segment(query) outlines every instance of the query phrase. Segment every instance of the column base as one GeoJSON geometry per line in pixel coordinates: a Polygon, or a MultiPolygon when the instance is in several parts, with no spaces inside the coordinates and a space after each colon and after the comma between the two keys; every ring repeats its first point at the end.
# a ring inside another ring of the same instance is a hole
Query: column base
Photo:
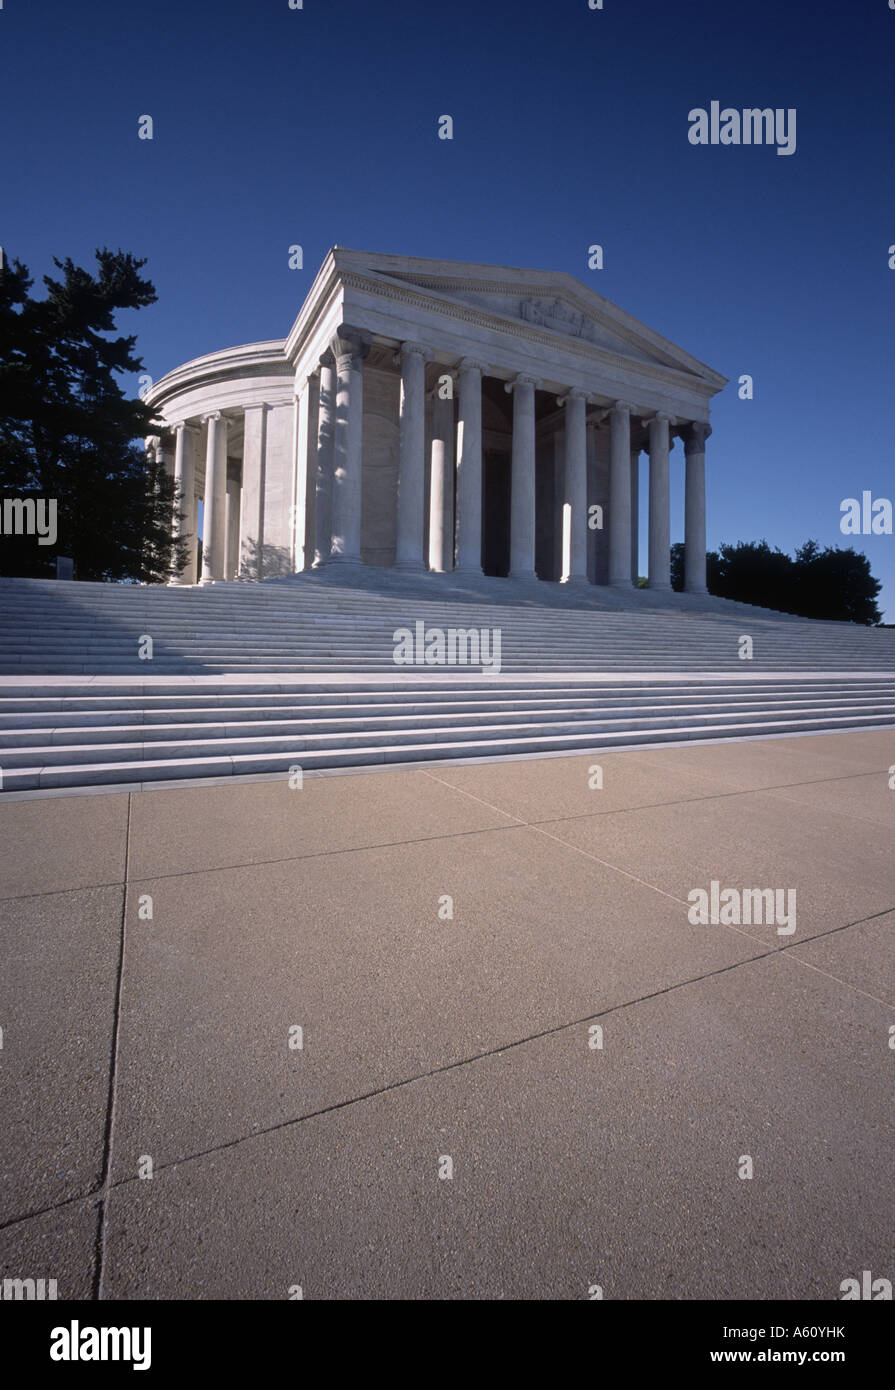
{"type": "Polygon", "coordinates": [[[647,588],[654,591],[668,592],[672,592],[672,587],[670,582],[654,582],[648,579],[647,588]]]}
{"type": "Polygon", "coordinates": [[[419,574],[428,572],[427,566],[418,560],[397,560],[392,568],[403,573],[414,573],[419,574]]]}
{"type": "Polygon", "coordinates": [[[472,578],[483,577],[483,571],[481,567],[465,566],[457,566],[451,573],[460,578],[472,578]]]}
{"type": "Polygon", "coordinates": [[[698,587],[694,586],[690,586],[685,583],[684,590],[685,593],[690,593],[704,596],[708,594],[707,586],[698,587]]]}
{"type": "Polygon", "coordinates": [[[610,579],[607,586],[618,589],[630,590],[634,585],[633,579],[627,578],[615,579],[610,579]]]}
{"type": "Polygon", "coordinates": [[[567,586],[578,587],[589,586],[591,582],[588,576],[573,575],[561,578],[560,583],[567,586]]]}
{"type": "Polygon", "coordinates": [[[333,565],[342,565],[360,567],[364,565],[361,555],[353,555],[337,553],[332,553],[325,563],[333,565]]]}
{"type": "Polygon", "coordinates": [[[539,578],[533,568],[524,570],[510,570],[507,577],[512,580],[533,581],[539,578]]]}

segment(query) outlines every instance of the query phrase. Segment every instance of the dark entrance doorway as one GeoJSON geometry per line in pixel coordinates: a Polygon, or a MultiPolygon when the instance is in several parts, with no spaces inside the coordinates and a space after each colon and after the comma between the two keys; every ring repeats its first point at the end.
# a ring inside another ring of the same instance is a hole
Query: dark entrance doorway
{"type": "Polygon", "coordinates": [[[510,506],[511,460],[509,451],[487,449],[483,458],[483,532],[482,565],[484,573],[491,576],[506,577],[509,572],[510,550],[510,506]]]}

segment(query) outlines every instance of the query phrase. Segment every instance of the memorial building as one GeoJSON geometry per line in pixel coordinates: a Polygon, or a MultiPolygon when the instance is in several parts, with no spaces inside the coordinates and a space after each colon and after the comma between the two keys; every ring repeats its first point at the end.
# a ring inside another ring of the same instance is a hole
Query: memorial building
{"type": "Polygon", "coordinates": [[[166,429],[151,441],[183,492],[180,531],[196,537],[200,499],[203,507],[202,545],[195,544],[178,584],[275,577],[319,566],[358,565],[629,587],[637,581],[640,454],[648,455],[648,583],[653,589],[670,587],[670,470],[678,454],[685,472],[686,589],[705,592],[705,453],[711,400],[726,379],[568,274],[351,251],[337,246],[326,257],[287,337],[209,353],[165,374],[146,395],[166,429]]]}

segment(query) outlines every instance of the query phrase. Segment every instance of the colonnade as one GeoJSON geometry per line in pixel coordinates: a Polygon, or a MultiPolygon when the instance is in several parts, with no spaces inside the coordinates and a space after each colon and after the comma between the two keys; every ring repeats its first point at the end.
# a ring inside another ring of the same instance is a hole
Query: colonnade
{"type": "MultiPolygon", "coordinates": [[[[609,426],[608,581],[612,586],[631,587],[637,576],[638,448],[632,445],[632,422],[637,424],[649,456],[648,585],[657,589],[670,589],[670,453],[675,435],[683,439],[685,458],[685,589],[705,593],[705,444],[711,428],[704,422],[679,419],[664,411],[646,412],[621,399],[608,405],[577,386],[556,396],[564,415],[563,497],[566,516],[564,582],[574,585],[588,583],[588,425],[609,426]]],[[[429,434],[429,482],[427,499],[426,369],[433,355],[423,343],[406,340],[393,359],[400,369],[395,566],[410,571],[454,569],[459,576],[482,575],[483,463],[483,378],[496,375],[485,362],[468,356],[442,371],[457,386],[456,418],[453,399],[434,398],[429,434]],[[455,499],[454,554],[450,554],[450,513],[455,499]],[[425,549],[427,510],[429,543],[425,549]]],[[[364,362],[370,349],[364,334],[342,328],[320,359],[317,381],[316,438],[311,439],[306,484],[314,492],[313,535],[305,540],[305,564],[361,564],[364,362]]],[[[538,378],[523,372],[504,382],[512,398],[509,575],[519,579],[535,578],[536,508],[536,392],[544,388],[538,378]]],[[[228,414],[216,410],[201,418],[206,427],[202,584],[234,575],[240,543],[240,488],[227,482],[228,414]]],[[[194,451],[187,436],[199,426],[189,419],[174,426],[173,475],[185,500],[175,526],[181,534],[196,534],[194,451]]]]}

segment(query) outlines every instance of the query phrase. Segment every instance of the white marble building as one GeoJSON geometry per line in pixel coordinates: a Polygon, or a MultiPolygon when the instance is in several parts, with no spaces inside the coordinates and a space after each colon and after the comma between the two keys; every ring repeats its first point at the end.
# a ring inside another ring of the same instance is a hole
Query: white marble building
{"type": "Polygon", "coordinates": [[[337,247],[328,254],[287,338],[203,355],[162,377],[147,396],[169,428],[153,442],[184,491],[183,532],[195,536],[198,498],[205,503],[201,574],[195,554],[178,584],[273,577],[311,566],[357,564],[628,586],[637,580],[639,454],[649,453],[649,585],[669,588],[670,472],[675,438],[684,444],[686,589],[705,590],[705,451],[711,399],[726,379],[567,274],[356,252],[337,247]]]}

